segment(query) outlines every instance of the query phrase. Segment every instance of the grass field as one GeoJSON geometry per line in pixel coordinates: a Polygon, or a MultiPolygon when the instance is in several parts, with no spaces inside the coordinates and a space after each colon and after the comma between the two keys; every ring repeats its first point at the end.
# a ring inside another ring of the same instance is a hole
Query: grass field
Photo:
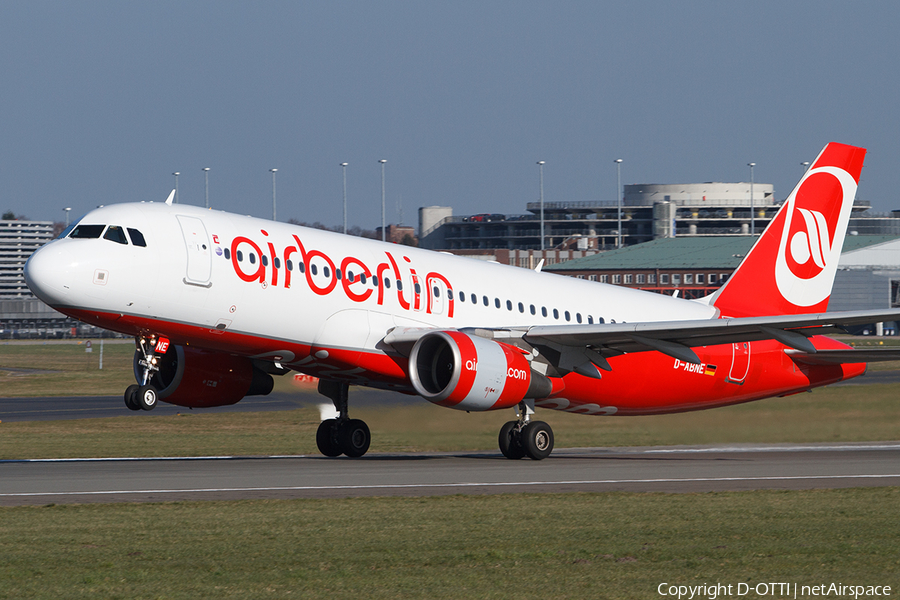
{"type": "MultiPolygon", "coordinates": [[[[729,443],[830,442],[896,440],[900,435],[900,399],[895,385],[873,385],[817,389],[810,393],[699,412],[643,417],[595,417],[539,409],[538,416],[553,426],[558,447],[629,446],[729,443]]],[[[122,411],[126,416],[102,419],[0,423],[0,459],[69,457],[309,454],[317,452],[314,439],[319,420],[318,409],[312,407],[284,412],[221,413],[184,410],[178,417],[122,411]]],[[[372,430],[371,452],[415,452],[428,451],[497,450],[497,434],[503,422],[513,417],[512,410],[469,414],[437,407],[423,401],[421,405],[355,409],[353,415],[366,421],[372,430]]],[[[309,395],[310,403],[322,402],[317,396],[309,395]]]]}
{"type": "Polygon", "coordinates": [[[900,488],[817,491],[689,494],[531,494],[418,498],[97,505],[0,508],[0,598],[447,598],[658,598],[658,584],[795,582],[806,586],[833,583],[900,586],[900,521],[896,517],[900,488]]]}

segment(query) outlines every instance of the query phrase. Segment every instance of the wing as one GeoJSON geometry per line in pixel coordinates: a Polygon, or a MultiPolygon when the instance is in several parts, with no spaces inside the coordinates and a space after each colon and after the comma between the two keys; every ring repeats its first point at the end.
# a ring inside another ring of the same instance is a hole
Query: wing
{"type": "Polygon", "coordinates": [[[701,362],[691,347],[773,339],[794,350],[792,358],[809,362],[822,356],[817,364],[845,362],[866,362],[876,356],[878,360],[900,360],[900,350],[884,349],[877,354],[862,350],[818,351],[808,338],[815,335],[842,333],[846,327],[879,322],[900,320],[900,310],[871,310],[730,319],[629,323],[568,326],[534,326],[525,331],[523,340],[540,350],[551,362],[564,371],[584,371],[578,367],[588,361],[605,370],[611,370],[605,357],[628,353],[655,350],[687,362],[697,364],[701,362]]]}
{"type": "MultiPolygon", "coordinates": [[[[888,321],[900,321],[900,309],[895,309],[739,318],[701,320],[498,328],[462,328],[461,332],[514,345],[536,348],[547,362],[562,374],[573,371],[599,379],[599,373],[589,365],[611,372],[607,358],[628,353],[657,351],[693,364],[702,363],[691,347],[775,339],[788,347],[792,360],[809,364],[859,363],[872,361],[900,360],[900,349],[882,348],[875,350],[817,350],[808,338],[817,335],[844,333],[846,327],[888,321]]],[[[407,328],[397,327],[388,332],[382,342],[407,357],[420,337],[436,328],[407,328]]]]}

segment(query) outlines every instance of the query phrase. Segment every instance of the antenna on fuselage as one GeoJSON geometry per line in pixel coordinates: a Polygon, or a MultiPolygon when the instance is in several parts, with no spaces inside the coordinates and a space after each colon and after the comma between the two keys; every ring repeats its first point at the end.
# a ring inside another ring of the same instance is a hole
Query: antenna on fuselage
{"type": "Polygon", "coordinates": [[[173,189],[165,202],[168,205],[172,205],[174,197],[175,197],[175,190],[173,189]]]}

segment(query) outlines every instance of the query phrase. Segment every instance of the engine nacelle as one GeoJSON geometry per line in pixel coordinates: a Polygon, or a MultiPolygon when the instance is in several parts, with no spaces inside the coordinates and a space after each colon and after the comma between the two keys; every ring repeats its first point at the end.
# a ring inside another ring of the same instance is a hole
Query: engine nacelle
{"type": "Polygon", "coordinates": [[[532,371],[529,362],[519,350],[509,345],[455,331],[435,331],[423,335],[412,347],[409,363],[409,377],[416,392],[433,403],[461,410],[479,411],[512,407],[525,398],[540,398],[550,394],[551,386],[549,380],[541,374],[532,371]]]}
{"type": "MultiPolygon", "coordinates": [[[[159,371],[151,378],[151,383],[157,388],[159,400],[180,406],[201,408],[235,404],[247,395],[265,395],[272,391],[274,383],[272,376],[255,367],[250,359],[222,353],[212,352],[181,346],[171,345],[164,355],[157,355],[159,371]]],[[[136,380],[139,384],[143,368],[138,364],[143,355],[137,350],[133,361],[136,380]]]]}

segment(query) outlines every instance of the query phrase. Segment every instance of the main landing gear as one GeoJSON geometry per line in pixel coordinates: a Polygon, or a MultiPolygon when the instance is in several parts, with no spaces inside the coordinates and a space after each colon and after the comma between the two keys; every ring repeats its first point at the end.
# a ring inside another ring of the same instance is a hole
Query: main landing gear
{"type": "Polygon", "coordinates": [[[552,429],[547,423],[540,421],[532,421],[530,418],[534,411],[533,405],[523,401],[518,405],[517,412],[518,420],[505,423],[499,432],[499,447],[503,455],[509,459],[520,459],[526,456],[534,460],[541,460],[549,456],[553,450],[554,440],[552,429]]]}
{"type": "Polygon", "coordinates": [[[138,338],[136,344],[143,357],[138,363],[142,368],[141,385],[129,385],[124,394],[124,399],[126,407],[133,411],[142,410],[149,411],[156,407],[158,400],[158,390],[150,382],[159,369],[156,353],[157,340],[155,336],[149,338],[143,337],[138,338]]]}
{"type": "Polygon", "coordinates": [[[324,456],[335,457],[344,454],[350,457],[361,457],[367,452],[371,439],[370,430],[363,420],[355,419],[350,419],[348,415],[348,393],[349,385],[342,382],[320,379],[317,392],[331,399],[340,416],[335,419],[327,419],[321,422],[316,435],[317,447],[324,456]]]}

